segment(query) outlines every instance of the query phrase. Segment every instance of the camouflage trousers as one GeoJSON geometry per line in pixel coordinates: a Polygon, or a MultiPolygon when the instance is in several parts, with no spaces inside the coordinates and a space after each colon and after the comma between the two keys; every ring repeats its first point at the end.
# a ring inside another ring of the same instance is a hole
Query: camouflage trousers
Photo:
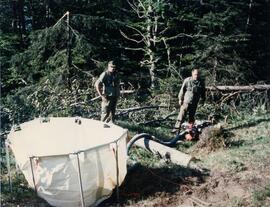
{"type": "Polygon", "coordinates": [[[118,97],[116,97],[108,96],[106,100],[102,100],[101,107],[101,121],[105,122],[109,122],[110,121],[114,122],[115,118],[116,105],[117,103],[118,97]]]}
{"type": "Polygon", "coordinates": [[[186,116],[188,114],[189,117],[188,118],[189,123],[194,123],[195,121],[195,115],[197,107],[197,104],[191,104],[183,103],[180,108],[180,111],[178,115],[177,120],[175,124],[175,129],[180,129],[182,123],[183,123],[186,116]]]}

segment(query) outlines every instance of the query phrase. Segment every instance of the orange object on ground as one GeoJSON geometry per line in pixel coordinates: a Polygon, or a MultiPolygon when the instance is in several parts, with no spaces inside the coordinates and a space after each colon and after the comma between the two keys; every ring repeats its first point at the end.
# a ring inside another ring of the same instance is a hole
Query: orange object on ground
{"type": "Polygon", "coordinates": [[[185,135],[185,139],[189,141],[191,141],[193,138],[191,134],[189,133],[185,135]]]}

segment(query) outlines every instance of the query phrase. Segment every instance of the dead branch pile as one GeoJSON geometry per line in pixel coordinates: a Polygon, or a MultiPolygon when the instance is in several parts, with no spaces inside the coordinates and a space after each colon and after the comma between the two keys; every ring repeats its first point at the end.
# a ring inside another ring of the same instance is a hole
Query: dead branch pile
{"type": "Polygon", "coordinates": [[[194,145],[193,152],[202,152],[202,151],[207,153],[215,151],[218,149],[226,147],[228,144],[228,136],[227,132],[224,131],[222,126],[220,125],[222,124],[216,124],[216,125],[205,128],[200,136],[199,141],[194,145]]]}

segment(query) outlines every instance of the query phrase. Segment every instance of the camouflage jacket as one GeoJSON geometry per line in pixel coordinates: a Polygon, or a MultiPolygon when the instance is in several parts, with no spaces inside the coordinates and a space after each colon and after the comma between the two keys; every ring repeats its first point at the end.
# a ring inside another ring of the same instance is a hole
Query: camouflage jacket
{"type": "Polygon", "coordinates": [[[196,80],[193,80],[192,77],[189,77],[185,79],[180,90],[178,97],[181,102],[182,100],[182,103],[191,104],[198,104],[200,97],[204,103],[205,99],[205,85],[204,81],[200,79],[196,80]]]}

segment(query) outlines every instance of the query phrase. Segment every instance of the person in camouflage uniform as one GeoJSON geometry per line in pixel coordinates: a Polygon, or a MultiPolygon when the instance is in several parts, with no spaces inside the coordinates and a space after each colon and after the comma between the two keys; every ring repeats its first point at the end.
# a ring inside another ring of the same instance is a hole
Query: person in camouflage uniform
{"type": "Polygon", "coordinates": [[[95,84],[96,89],[99,95],[102,99],[101,108],[101,121],[106,122],[112,121],[113,123],[115,120],[115,114],[117,101],[120,95],[120,83],[119,78],[116,71],[116,67],[113,61],[109,61],[107,70],[102,73],[98,79],[95,84]]]}
{"type": "Polygon", "coordinates": [[[178,97],[179,99],[180,111],[176,121],[174,129],[173,128],[172,133],[176,133],[177,132],[179,133],[181,125],[183,122],[188,112],[189,118],[189,123],[192,124],[195,122],[195,115],[198,103],[201,98],[203,104],[205,100],[205,84],[203,80],[200,77],[199,69],[193,69],[192,72],[192,76],[185,79],[183,83],[180,91],[178,97]]]}

